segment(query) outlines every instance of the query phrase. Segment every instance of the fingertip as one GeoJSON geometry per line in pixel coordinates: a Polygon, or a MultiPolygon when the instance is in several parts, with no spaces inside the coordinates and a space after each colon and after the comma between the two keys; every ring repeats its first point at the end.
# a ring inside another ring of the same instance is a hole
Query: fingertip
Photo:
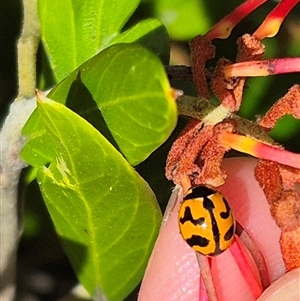
{"type": "Polygon", "coordinates": [[[300,268],[297,268],[285,274],[278,279],[267,288],[264,292],[258,299],[257,301],[300,301],[300,268]]]}
{"type": "MultiPolygon", "coordinates": [[[[176,300],[185,301],[194,301],[198,300],[199,280],[199,270],[195,254],[183,240],[179,232],[178,225],[178,218],[179,202],[182,201],[182,194],[181,198],[177,199],[173,208],[172,212],[167,214],[168,216],[163,223],[147,268],[142,283],[139,294],[138,301],[176,300]]],[[[173,194],[170,199],[172,200],[173,194]]]]}

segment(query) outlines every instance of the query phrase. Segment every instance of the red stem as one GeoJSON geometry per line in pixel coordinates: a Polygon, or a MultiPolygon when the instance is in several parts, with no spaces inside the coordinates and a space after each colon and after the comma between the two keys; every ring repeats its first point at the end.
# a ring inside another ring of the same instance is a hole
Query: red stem
{"type": "Polygon", "coordinates": [[[271,75],[291,73],[300,72],[300,57],[296,57],[294,58],[286,58],[274,59],[258,61],[249,61],[245,62],[237,63],[224,67],[224,74],[226,78],[235,77],[247,77],[266,76],[271,75]]]}
{"type": "Polygon", "coordinates": [[[230,34],[233,28],[245,17],[253,11],[258,7],[267,1],[268,0],[248,0],[243,3],[232,12],[225,17],[216,24],[213,27],[205,36],[207,39],[212,40],[217,38],[226,39],[230,34]]]}
{"type": "Polygon", "coordinates": [[[282,0],[269,14],[265,19],[264,21],[259,27],[253,34],[257,39],[261,40],[266,37],[272,37],[276,35],[283,21],[286,17],[288,14],[299,1],[300,0],[282,0]]]}
{"type": "Polygon", "coordinates": [[[205,286],[203,278],[200,273],[199,289],[199,301],[210,301],[208,297],[208,296],[205,286]]]}
{"type": "Polygon", "coordinates": [[[261,294],[262,294],[263,290],[260,283],[257,280],[251,268],[250,267],[249,263],[242,250],[239,241],[237,237],[233,243],[230,248],[230,250],[239,268],[253,295],[256,300],[261,294]]]}

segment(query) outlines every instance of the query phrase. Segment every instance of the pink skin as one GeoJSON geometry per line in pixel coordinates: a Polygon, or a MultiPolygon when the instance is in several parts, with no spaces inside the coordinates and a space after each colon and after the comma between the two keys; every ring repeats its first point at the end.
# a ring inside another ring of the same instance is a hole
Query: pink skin
{"type": "MultiPolygon", "coordinates": [[[[179,233],[177,217],[180,202],[178,201],[170,214],[166,216],[146,271],[140,291],[138,301],[199,301],[199,269],[194,251],[185,243],[179,233]]],[[[269,272],[270,278],[272,282],[284,274],[285,270],[278,243],[280,232],[270,215],[269,208],[263,193],[252,174],[257,160],[250,158],[233,158],[224,160],[223,168],[227,171],[227,182],[219,189],[226,197],[238,221],[254,239],[264,256],[269,272]]],[[[229,251],[226,251],[213,259],[212,270],[219,301],[251,301],[255,300],[244,280],[240,271],[236,265],[234,259],[229,251]]],[[[271,300],[263,298],[259,301],[271,300]]],[[[174,193],[171,198],[177,198],[174,193]]],[[[300,299],[291,299],[291,301],[300,299]]]]}

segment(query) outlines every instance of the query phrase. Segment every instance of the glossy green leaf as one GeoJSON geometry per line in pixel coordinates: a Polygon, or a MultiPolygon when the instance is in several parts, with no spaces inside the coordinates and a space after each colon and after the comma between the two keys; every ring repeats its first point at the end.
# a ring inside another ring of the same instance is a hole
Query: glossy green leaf
{"type": "Polygon", "coordinates": [[[56,0],[39,0],[39,13],[41,22],[42,34],[42,40],[50,60],[51,65],[57,81],[60,81],[85,61],[110,45],[121,41],[125,42],[140,41],[151,46],[155,52],[161,52],[162,59],[167,63],[168,57],[168,48],[162,46],[166,45],[167,37],[166,30],[162,24],[155,19],[146,20],[121,34],[121,30],[139,4],[140,0],[68,0],[64,1],[56,0]],[[160,39],[160,44],[156,41],[160,39]]]}
{"type": "Polygon", "coordinates": [[[139,0],[88,0],[84,1],[80,0],[39,0],[39,13],[41,21],[42,33],[42,39],[54,70],[57,80],[61,80],[86,60],[94,55],[100,50],[106,47],[110,42],[120,31],[139,4],[139,0]]]}
{"type": "Polygon", "coordinates": [[[139,45],[127,44],[117,44],[106,49],[85,63],[57,86],[50,94],[51,99],[65,103],[96,126],[113,143],[119,148],[132,165],[136,165],[146,158],[169,137],[176,125],[177,119],[177,109],[164,68],[157,56],[147,49],[139,45]],[[106,122],[98,123],[102,116],[106,122]],[[86,111],[93,120],[89,120],[86,111]],[[108,132],[112,135],[113,139],[110,138],[108,132]],[[78,110],[74,108],[74,102],[78,110]]]}
{"type": "Polygon", "coordinates": [[[38,167],[37,178],[45,201],[56,229],[73,266],[81,282],[92,295],[100,291],[106,295],[109,300],[115,301],[122,300],[138,283],[141,279],[157,233],[161,216],[154,194],[147,184],[105,138],[98,131],[82,118],[61,104],[45,98],[39,100],[37,108],[23,129],[23,135],[27,136],[28,141],[22,151],[22,157],[27,163],[38,167]]]}
{"type": "Polygon", "coordinates": [[[143,20],[131,28],[124,32],[114,38],[110,44],[123,43],[130,43],[134,42],[144,46],[152,51],[159,56],[163,63],[167,65],[169,64],[170,52],[169,41],[169,37],[166,28],[159,20],[155,19],[147,19],[143,20]]]}

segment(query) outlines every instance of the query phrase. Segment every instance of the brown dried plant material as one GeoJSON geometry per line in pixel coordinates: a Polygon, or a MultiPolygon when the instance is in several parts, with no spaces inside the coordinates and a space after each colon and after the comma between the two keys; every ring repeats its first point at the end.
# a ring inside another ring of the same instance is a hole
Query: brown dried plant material
{"type": "Polygon", "coordinates": [[[188,176],[192,180],[198,177],[200,173],[200,167],[195,163],[200,151],[211,137],[212,137],[213,133],[213,126],[208,126],[202,127],[202,123],[196,120],[192,120],[185,130],[180,136],[173,144],[168,156],[166,166],[166,177],[174,182],[175,184],[179,184],[184,176],[188,176]]]}
{"type": "Polygon", "coordinates": [[[265,48],[261,41],[256,38],[255,37],[248,34],[245,34],[237,40],[238,47],[237,62],[251,61],[262,60],[265,50],[265,48]]]}
{"type": "Polygon", "coordinates": [[[282,232],[280,242],[280,246],[287,270],[291,269],[291,268],[300,266],[300,234],[299,236],[300,228],[300,195],[295,191],[291,189],[285,189],[282,178],[281,173],[285,168],[274,162],[262,160],[261,159],[255,169],[255,176],[260,185],[263,190],[270,205],[270,211],[276,223],[282,232]]]}
{"type": "Polygon", "coordinates": [[[224,131],[231,132],[235,130],[236,123],[231,121],[231,118],[216,125],[200,125],[194,120],[192,120],[186,129],[174,143],[168,155],[166,167],[166,177],[177,184],[181,183],[182,179],[187,176],[191,180],[193,185],[198,185],[203,184],[217,187],[223,184],[226,177],[225,172],[221,170],[221,165],[225,152],[229,150],[221,144],[219,140],[221,135],[224,131]]]}
{"type": "Polygon", "coordinates": [[[232,63],[228,60],[224,59],[220,59],[217,64],[211,83],[211,88],[216,96],[221,102],[223,106],[227,108],[232,112],[238,111],[241,104],[244,84],[244,80],[241,80],[241,78],[231,78],[229,79],[224,76],[224,68],[232,63]]]}
{"type": "Polygon", "coordinates": [[[202,123],[198,120],[194,119],[192,119],[178,137],[173,144],[169,152],[166,163],[166,175],[167,179],[172,180],[176,183],[176,184],[181,182],[179,181],[174,180],[176,179],[177,170],[180,164],[180,161],[184,154],[186,148],[187,148],[191,141],[193,141],[195,135],[200,131],[202,127],[202,123]]]}
{"type": "Polygon", "coordinates": [[[300,196],[296,192],[291,190],[287,190],[282,192],[280,199],[271,206],[271,213],[275,220],[277,224],[283,232],[293,231],[300,227],[300,196]]]}
{"type": "Polygon", "coordinates": [[[271,161],[260,160],[258,164],[255,169],[255,176],[266,196],[268,202],[270,206],[270,211],[279,228],[284,232],[287,231],[291,231],[297,229],[300,225],[300,198],[299,194],[295,191],[290,189],[285,189],[283,185],[282,178],[280,173],[279,164],[271,161]]]}
{"type": "MultiPolygon", "coordinates": [[[[242,101],[243,91],[245,83],[246,77],[230,78],[225,77],[224,67],[231,65],[231,62],[225,59],[220,59],[215,69],[214,75],[211,82],[211,87],[214,93],[217,97],[221,101],[222,105],[229,109],[231,112],[235,112],[239,110],[242,101]]],[[[245,34],[240,38],[238,40],[238,47],[237,62],[246,61],[261,60],[263,56],[264,52],[264,47],[259,40],[249,34],[245,34]]]]}
{"type": "Polygon", "coordinates": [[[278,120],[283,116],[289,114],[298,119],[300,119],[300,86],[298,85],[293,85],[289,90],[284,96],[277,101],[265,115],[266,116],[262,117],[259,121],[259,124],[263,127],[267,129],[272,129],[275,125],[278,120]]]}
{"type": "Polygon", "coordinates": [[[191,40],[189,44],[190,46],[192,67],[193,79],[198,96],[201,96],[209,99],[210,95],[206,80],[206,76],[205,65],[206,61],[214,58],[215,54],[215,46],[213,46],[210,40],[203,36],[197,36],[191,40]]]}
{"type": "Polygon", "coordinates": [[[226,178],[226,174],[221,168],[222,161],[226,152],[229,150],[226,148],[219,142],[220,136],[224,131],[228,132],[232,132],[235,128],[233,124],[229,121],[217,124],[214,128],[213,136],[211,138],[204,147],[201,153],[201,157],[202,167],[201,172],[199,178],[195,179],[195,184],[198,185],[204,183],[213,187],[221,186],[226,178]]]}
{"type": "MultiPolygon", "coordinates": [[[[189,122],[186,128],[179,137],[173,144],[167,159],[166,170],[166,177],[174,182],[174,183],[179,184],[184,176],[189,176],[191,180],[196,178],[201,181],[200,172],[201,174],[200,166],[196,162],[197,159],[201,150],[213,134],[213,126],[209,125],[204,126],[202,121],[194,119],[189,122]]],[[[190,41],[191,56],[193,79],[198,95],[209,99],[210,95],[206,80],[205,64],[207,60],[212,59],[215,55],[215,47],[212,45],[210,40],[202,36],[198,36],[190,41]]]]}
{"type": "Polygon", "coordinates": [[[285,264],[286,270],[289,271],[295,268],[300,266],[300,225],[296,230],[282,233],[280,239],[281,253],[282,253],[285,264]]]}
{"type": "Polygon", "coordinates": [[[282,180],[283,184],[285,189],[293,189],[295,184],[296,183],[300,183],[300,170],[295,168],[284,165],[279,164],[278,166],[279,170],[282,180]]]}
{"type": "Polygon", "coordinates": [[[279,199],[282,191],[282,180],[280,176],[278,165],[275,162],[263,160],[260,160],[257,165],[255,169],[255,177],[257,180],[265,195],[267,200],[270,205],[275,202],[279,199]]]}

